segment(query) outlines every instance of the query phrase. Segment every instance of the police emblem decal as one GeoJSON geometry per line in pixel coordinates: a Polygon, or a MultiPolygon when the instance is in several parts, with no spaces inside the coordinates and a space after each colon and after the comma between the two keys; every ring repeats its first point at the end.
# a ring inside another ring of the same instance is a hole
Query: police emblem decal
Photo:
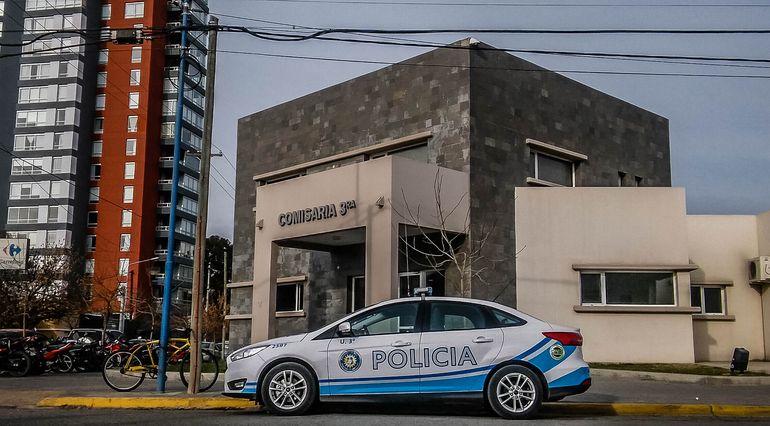
{"type": "Polygon", "coordinates": [[[549,349],[549,353],[552,358],[557,361],[562,359],[565,355],[565,351],[564,347],[558,344],[556,344],[549,349]]]}
{"type": "Polygon", "coordinates": [[[361,364],[361,358],[358,352],[354,350],[345,350],[340,356],[339,360],[339,364],[340,368],[344,371],[351,372],[358,370],[361,364]]]}

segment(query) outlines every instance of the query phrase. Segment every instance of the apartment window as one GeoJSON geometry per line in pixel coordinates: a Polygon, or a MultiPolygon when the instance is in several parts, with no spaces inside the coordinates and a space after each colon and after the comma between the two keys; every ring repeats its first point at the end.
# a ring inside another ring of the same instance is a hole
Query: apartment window
{"type": "Polygon", "coordinates": [[[48,100],[48,86],[43,86],[41,87],[23,87],[19,88],[18,103],[21,104],[44,102],[48,100]]]}
{"type": "Polygon", "coordinates": [[[129,259],[127,258],[120,258],[119,261],[118,270],[118,274],[121,275],[127,275],[129,266],[129,259]]]}
{"type": "Polygon", "coordinates": [[[691,285],[691,306],[696,307],[700,309],[699,314],[710,315],[726,315],[725,290],[725,286],[715,286],[691,285]]]}
{"type": "MultiPolygon", "coordinates": [[[[75,100],[75,89],[74,85],[57,85],[57,101],[70,101],[75,100]]],[[[66,62],[64,63],[66,67],[66,62]]]]}
{"type": "Polygon", "coordinates": [[[27,224],[38,223],[38,216],[39,210],[37,206],[31,207],[9,207],[8,211],[8,215],[7,224],[27,224]]]}
{"type": "Polygon", "coordinates": [[[347,286],[347,313],[353,312],[365,307],[365,276],[355,276],[350,279],[347,286]]]}
{"type": "Polygon", "coordinates": [[[120,237],[120,251],[125,252],[129,251],[130,250],[131,240],[131,235],[129,234],[121,234],[120,237]]]}
{"type": "Polygon", "coordinates": [[[675,273],[668,271],[630,271],[626,272],[616,271],[609,272],[597,271],[595,272],[580,272],[581,300],[582,305],[641,305],[645,306],[656,305],[675,305],[675,273]]]}
{"type": "Polygon", "coordinates": [[[574,162],[536,151],[532,150],[530,153],[530,174],[534,179],[552,184],[571,187],[574,186],[574,162]]]}
{"type": "Polygon", "coordinates": [[[130,2],[125,4],[125,12],[124,16],[126,19],[135,18],[142,18],[144,15],[144,2],[130,2]]]}
{"type": "Polygon", "coordinates": [[[141,80],[141,71],[136,69],[132,69],[131,71],[130,69],[129,84],[132,86],[137,86],[140,84],[141,80]]]}
{"type": "Polygon", "coordinates": [[[126,203],[132,203],[134,198],[134,187],[132,186],[124,186],[123,191],[123,202],[126,203]]]}
{"type": "Polygon", "coordinates": [[[91,180],[95,180],[100,179],[101,175],[101,164],[92,164],[90,170],[90,174],[91,180]]]}
{"type": "Polygon", "coordinates": [[[50,77],[50,64],[44,63],[46,64],[22,64],[20,70],[20,80],[34,80],[48,78],[50,77]]]}
{"type": "Polygon", "coordinates": [[[281,312],[301,312],[303,309],[303,298],[304,282],[293,282],[291,283],[281,283],[277,285],[276,294],[276,313],[281,312]]]}
{"type": "Polygon", "coordinates": [[[139,108],[139,92],[133,92],[129,93],[129,103],[128,105],[130,109],[135,109],[139,108]]]}
{"type": "Polygon", "coordinates": [[[66,123],[67,113],[66,115],[67,111],[66,109],[58,109],[56,110],[55,121],[55,125],[65,125],[66,123]]]}
{"type": "Polygon", "coordinates": [[[162,105],[162,115],[167,116],[171,116],[175,115],[176,111],[177,100],[170,99],[168,100],[163,100],[162,105]]]}
{"type": "Polygon", "coordinates": [[[103,110],[105,109],[106,101],[106,94],[97,94],[95,100],[95,109],[98,110],[103,110]]]}
{"type": "Polygon", "coordinates": [[[130,132],[137,132],[138,130],[138,116],[128,116],[128,122],[127,131],[130,132]]]}
{"type": "Polygon", "coordinates": [[[89,275],[93,275],[94,274],[95,266],[95,260],[93,259],[86,259],[85,262],[85,271],[84,269],[85,274],[89,275]]]}
{"type": "Polygon", "coordinates": [[[97,225],[98,221],[98,212],[96,211],[89,211],[87,214],[87,226],[91,227],[95,227],[97,225]]]}
{"type": "Polygon", "coordinates": [[[134,156],[136,153],[136,146],[137,140],[135,139],[127,139],[126,141],[126,145],[125,154],[128,156],[134,156]]]}
{"type": "Polygon", "coordinates": [[[102,141],[94,141],[92,145],[92,156],[96,157],[100,157],[102,155],[102,151],[103,145],[102,141]]]}
{"type": "Polygon", "coordinates": [[[53,141],[52,148],[55,150],[61,149],[61,148],[65,147],[65,135],[66,134],[58,132],[60,133],[54,133],[53,137],[53,141]]]}
{"type": "Polygon", "coordinates": [[[141,61],[142,52],[142,48],[140,47],[132,47],[131,52],[131,62],[134,63],[140,63],[141,61]]]}
{"type": "Polygon", "coordinates": [[[29,175],[40,174],[44,173],[43,164],[43,159],[39,158],[29,159],[13,159],[12,164],[11,175],[29,175]]]}
{"type": "Polygon", "coordinates": [[[87,235],[86,238],[86,251],[91,252],[95,251],[96,249],[96,235],[87,235]]]}
{"type": "Polygon", "coordinates": [[[126,162],[124,168],[124,179],[134,179],[135,177],[135,163],[133,162],[126,162]]]}
{"type": "Polygon", "coordinates": [[[96,203],[99,201],[100,195],[100,187],[91,187],[89,190],[89,202],[92,203],[96,203]]]}
{"type": "Polygon", "coordinates": [[[51,189],[49,193],[51,198],[67,198],[69,194],[69,189],[70,181],[51,181],[51,189]]]}
{"type": "Polygon", "coordinates": [[[101,49],[99,52],[98,57],[98,63],[101,64],[107,64],[109,56],[109,51],[105,49],[101,49]]]}
{"type": "Polygon", "coordinates": [[[33,110],[29,111],[17,111],[16,124],[17,127],[28,127],[45,126],[47,123],[47,116],[45,110],[33,110]]]}
{"type": "Polygon", "coordinates": [[[58,223],[59,221],[59,211],[60,207],[58,206],[49,206],[48,209],[48,223],[58,223]]]}
{"type": "Polygon", "coordinates": [[[53,156],[52,161],[51,173],[63,173],[64,171],[64,158],[62,157],[54,157],[53,156]]]}
{"type": "Polygon", "coordinates": [[[97,87],[106,87],[107,83],[107,72],[99,72],[97,75],[96,84],[97,82],[97,87]]]}
{"type": "Polygon", "coordinates": [[[43,149],[43,147],[38,144],[39,139],[41,139],[45,136],[41,134],[30,134],[28,135],[19,135],[15,136],[14,141],[14,150],[19,151],[30,151],[38,149],[43,149]]]}
{"type": "Polygon", "coordinates": [[[68,61],[60,61],[58,66],[59,68],[58,73],[59,77],[68,77],[69,75],[69,71],[70,65],[68,61]]]}
{"type": "Polygon", "coordinates": [[[93,132],[96,133],[103,133],[104,129],[104,117],[95,117],[94,120],[94,127],[93,132]]]}
{"type": "Polygon", "coordinates": [[[174,138],[175,134],[175,123],[173,122],[162,122],[161,125],[161,137],[164,138],[174,138]]]}
{"type": "Polygon", "coordinates": [[[111,16],[112,9],[110,4],[103,4],[101,10],[101,19],[104,20],[108,20],[112,17],[111,16]]]}
{"type": "Polygon", "coordinates": [[[132,223],[132,210],[123,210],[121,214],[121,226],[124,227],[130,227],[132,223]]]}

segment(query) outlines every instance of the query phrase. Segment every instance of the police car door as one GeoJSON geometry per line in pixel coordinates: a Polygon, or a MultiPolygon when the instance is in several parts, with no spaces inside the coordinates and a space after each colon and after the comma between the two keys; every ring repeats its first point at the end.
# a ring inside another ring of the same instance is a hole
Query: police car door
{"type": "Polygon", "coordinates": [[[503,345],[503,333],[482,305],[461,302],[439,301],[430,301],[427,310],[421,339],[422,363],[420,393],[477,392],[482,391],[486,376],[503,345]]]}
{"type": "Polygon", "coordinates": [[[321,395],[351,395],[413,393],[419,392],[419,367],[412,359],[419,354],[420,333],[416,325],[420,301],[411,301],[385,305],[365,312],[350,319],[352,337],[336,336],[329,343],[327,357],[329,375],[327,380],[321,380],[321,395]]]}

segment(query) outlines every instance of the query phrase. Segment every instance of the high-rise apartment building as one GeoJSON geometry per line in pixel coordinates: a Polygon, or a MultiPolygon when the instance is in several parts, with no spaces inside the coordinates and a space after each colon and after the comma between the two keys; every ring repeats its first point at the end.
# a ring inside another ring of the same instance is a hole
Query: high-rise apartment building
{"type": "MultiPolygon", "coordinates": [[[[66,247],[84,253],[86,273],[93,275],[94,293],[108,293],[123,285],[129,299],[148,299],[151,294],[160,297],[166,256],[174,256],[173,302],[185,309],[190,294],[195,227],[198,205],[199,151],[201,144],[205,91],[206,33],[190,32],[188,53],[188,71],[184,79],[179,79],[180,32],[163,33],[162,28],[177,28],[181,22],[181,4],[169,1],[26,0],[0,2],[3,45],[21,42],[55,31],[60,31],[21,48],[21,56],[0,59],[0,166],[0,175],[9,177],[0,190],[1,225],[9,236],[28,237],[33,248],[66,247]],[[174,134],[181,131],[183,157],[180,163],[179,202],[175,207],[170,205],[174,134]],[[141,44],[94,43],[94,38],[108,39],[113,28],[146,29],[141,44]],[[174,208],[177,215],[176,246],[173,254],[166,253],[170,209],[174,208]],[[185,84],[182,127],[174,128],[179,84],[185,84]],[[81,34],[66,30],[84,30],[81,34]]],[[[191,25],[207,23],[207,0],[191,0],[191,25]]],[[[2,46],[0,56],[20,48],[2,46]]]]}

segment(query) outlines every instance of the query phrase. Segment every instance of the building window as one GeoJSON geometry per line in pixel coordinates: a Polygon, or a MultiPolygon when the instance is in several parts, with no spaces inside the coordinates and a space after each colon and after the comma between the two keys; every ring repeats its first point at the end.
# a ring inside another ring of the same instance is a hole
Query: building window
{"type": "Polygon", "coordinates": [[[134,187],[132,186],[124,186],[123,195],[123,202],[126,203],[132,203],[134,198],[134,187]]]}
{"type": "Polygon", "coordinates": [[[107,83],[107,72],[99,72],[97,75],[96,84],[97,82],[97,87],[106,87],[107,83]]]}
{"type": "Polygon", "coordinates": [[[133,162],[126,162],[124,168],[124,179],[134,179],[135,175],[135,163],[133,162]]]}
{"type": "Polygon", "coordinates": [[[365,307],[365,276],[357,276],[351,277],[347,287],[347,313],[353,312],[365,307]]]}
{"type": "Polygon", "coordinates": [[[86,238],[86,251],[91,252],[95,251],[96,249],[96,236],[94,235],[87,235],[86,238]]]}
{"type": "Polygon", "coordinates": [[[634,305],[654,306],[658,305],[671,306],[675,305],[675,276],[673,272],[663,271],[645,272],[641,271],[617,272],[580,272],[580,283],[581,305],[634,305]]]}
{"type": "Polygon", "coordinates": [[[92,164],[91,166],[91,170],[90,174],[91,180],[96,180],[100,178],[101,174],[101,164],[92,164]]]}
{"type": "Polygon", "coordinates": [[[303,311],[303,294],[304,286],[303,282],[295,282],[291,283],[282,283],[277,285],[276,296],[276,312],[299,312],[303,311]]]}
{"type": "Polygon", "coordinates": [[[131,235],[129,234],[121,234],[120,237],[120,251],[125,252],[129,251],[130,250],[131,240],[131,235]]]}
{"type": "Polygon", "coordinates": [[[133,92],[129,93],[129,103],[128,105],[130,109],[135,109],[139,108],[139,92],[133,92]]]}
{"type": "Polygon", "coordinates": [[[570,187],[574,186],[574,162],[536,151],[531,150],[530,155],[530,173],[533,178],[540,181],[561,186],[566,186],[570,187]]]}
{"type": "Polygon", "coordinates": [[[121,214],[121,226],[124,227],[130,227],[132,223],[132,210],[123,210],[121,214]]]}
{"type": "Polygon", "coordinates": [[[89,190],[89,203],[96,203],[99,201],[100,195],[100,187],[91,187],[89,190]]]}
{"type": "Polygon", "coordinates": [[[125,4],[125,12],[124,16],[126,19],[135,18],[142,18],[144,15],[144,2],[130,2],[125,4]]]}
{"type": "Polygon", "coordinates": [[[136,144],[137,140],[135,139],[127,139],[126,141],[126,145],[125,154],[128,156],[134,156],[136,153],[136,144]]]}
{"type": "Polygon", "coordinates": [[[85,264],[85,274],[89,275],[93,275],[94,274],[95,266],[95,260],[93,259],[86,259],[85,264]]]}
{"type": "Polygon", "coordinates": [[[136,86],[140,85],[141,79],[141,71],[136,69],[131,69],[133,70],[130,70],[129,80],[129,84],[132,86],[136,86]]]}
{"type": "Polygon", "coordinates": [[[141,61],[142,52],[142,48],[140,47],[132,47],[131,52],[131,62],[134,63],[140,63],[141,61]]]}
{"type": "Polygon", "coordinates": [[[101,19],[104,20],[109,20],[111,17],[111,5],[109,4],[104,4],[103,6],[102,4],[101,15],[101,19]]]}
{"type": "Polygon", "coordinates": [[[87,226],[91,227],[95,227],[97,225],[98,221],[98,212],[96,211],[89,211],[87,214],[87,226]]]}
{"type": "Polygon", "coordinates": [[[697,314],[714,315],[726,315],[725,290],[724,286],[709,286],[693,285],[691,288],[691,306],[699,308],[701,310],[697,314]]]}
{"type": "Polygon", "coordinates": [[[62,157],[52,157],[52,160],[51,173],[63,173],[64,171],[64,158],[62,157]]]}
{"type": "Polygon", "coordinates": [[[32,207],[9,207],[8,211],[8,215],[7,224],[27,224],[38,223],[39,211],[37,205],[32,207]]]}
{"type": "Polygon", "coordinates": [[[120,258],[119,261],[118,270],[118,274],[122,276],[123,275],[127,275],[128,271],[129,263],[129,259],[127,258],[120,258]]]}
{"type": "Polygon", "coordinates": [[[93,132],[98,134],[103,133],[104,129],[104,117],[95,117],[94,120],[94,127],[93,132]]]}
{"type": "Polygon", "coordinates": [[[60,206],[49,206],[48,209],[48,223],[59,223],[60,219],[59,221],[60,206]]]}
{"type": "Polygon", "coordinates": [[[102,155],[102,151],[103,145],[102,141],[94,141],[92,145],[92,156],[96,157],[100,157],[102,155]]]}
{"type": "Polygon", "coordinates": [[[99,51],[98,58],[98,63],[101,64],[107,64],[109,55],[109,51],[105,49],[103,49],[99,51]]]}
{"type": "Polygon", "coordinates": [[[105,109],[106,99],[106,95],[104,94],[98,94],[97,96],[96,94],[95,105],[95,109],[98,110],[103,110],[105,109]]]}
{"type": "Polygon", "coordinates": [[[55,113],[55,125],[63,125],[67,124],[67,110],[65,109],[56,109],[55,113]]]}
{"type": "Polygon", "coordinates": [[[137,132],[138,130],[138,116],[128,116],[128,122],[127,131],[130,132],[137,132]]]}

